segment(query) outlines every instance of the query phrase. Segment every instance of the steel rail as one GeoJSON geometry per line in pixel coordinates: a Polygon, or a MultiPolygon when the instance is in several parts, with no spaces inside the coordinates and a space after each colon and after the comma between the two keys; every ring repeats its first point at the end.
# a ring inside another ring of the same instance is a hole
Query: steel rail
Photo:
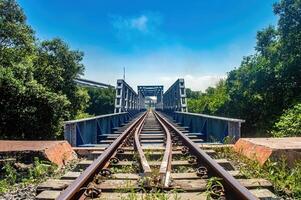
{"type": "Polygon", "coordinates": [[[164,117],[161,114],[157,113],[160,119],[171,129],[181,137],[183,142],[188,146],[190,150],[194,152],[194,153],[210,170],[215,175],[221,178],[222,178],[222,182],[226,184],[224,185],[228,191],[228,193],[230,189],[232,195],[234,192],[235,199],[252,200],[258,200],[258,198],[253,195],[249,190],[242,185],[231,175],[213,159],[201,149],[183,133],[172,124],[164,117]]]}
{"type": "Polygon", "coordinates": [[[160,124],[163,129],[166,136],[166,145],[163,158],[161,163],[159,173],[162,186],[166,187],[170,187],[169,186],[171,175],[171,170],[172,152],[172,146],[171,135],[168,129],[162,121],[158,116],[156,112],[154,110],[154,114],[157,120],[160,124]]]}
{"type": "Polygon", "coordinates": [[[151,169],[146,158],[141,145],[140,143],[139,136],[140,134],[146,119],[148,112],[147,113],[143,118],[136,129],[134,135],[135,147],[138,152],[140,163],[143,169],[143,172],[144,176],[150,176],[151,174],[151,169]]]}
{"type": "Polygon", "coordinates": [[[85,192],[81,189],[85,187],[93,180],[94,176],[100,172],[100,171],[106,164],[110,158],[122,143],[125,138],[132,132],[134,128],[136,128],[140,121],[145,117],[147,113],[146,112],[137,118],[135,122],[134,122],[116,139],[114,141],[96,160],[94,160],[90,166],[74,181],[61,193],[57,199],[58,200],[68,200],[79,199],[83,192],[85,192]]]}

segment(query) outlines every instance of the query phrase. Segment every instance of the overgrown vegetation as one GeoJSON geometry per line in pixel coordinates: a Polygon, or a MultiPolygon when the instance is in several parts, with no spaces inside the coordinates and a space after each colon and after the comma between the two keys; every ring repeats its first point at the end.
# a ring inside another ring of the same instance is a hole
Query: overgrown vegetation
{"type": "Polygon", "coordinates": [[[43,180],[47,177],[54,175],[57,171],[57,166],[54,165],[44,161],[41,161],[37,158],[35,158],[32,166],[28,166],[27,165],[25,169],[17,170],[16,168],[12,162],[6,162],[2,168],[1,171],[0,190],[0,194],[8,191],[12,189],[13,189],[15,184],[20,184],[25,185],[31,183],[39,182],[43,180]]]}
{"type": "Polygon", "coordinates": [[[240,155],[233,151],[233,149],[229,147],[225,147],[223,148],[219,148],[215,150],[219,158],[227,158],[233,162],[238,166],[241,174],[247,178],[264,178],[269,180],[273,185],[275,191],[277,195],[281,196],[285,199],[288,198],[297,199],[301,199],[301,162],[300,160],[295,163],[294,167],[289,168],[285,159],[283,158],[277,161],[270,161],[266,162],[263,166],[260,166],[258,162],[249,159],[240,155]]]}
{"type": "Polygon", "coordinates": [[[83,58],[83,53],[79,51],[71,50],[65,42],[57,38],[51,40],[41,41],[36,38],[32,29],[26,22],[26,17],[22,10],[15,0],[0,0],[0,92],[1,96],[0,101],[0,137],[14,139],[45,139],[56,138],[60,136],[63,120],[73,119],[79,111],[83,110],[88,100],[88,95],[86,91],[78,87],[73,80],[83,74],[84,70],[84,66],[81,62],[83,58]]]}
{"type": "Polygon", "coordinates": [[[77,50],[73,50],[62,40],[58,38],[43,41],[36,38],[33,30],[26,22],[26,17],[23,11],[15,0],[0,0],[0,110],[0,139],[54,139],[62,137],[62,124],[64,120],[79,118],[113,112],[114,92],[112,89],[90,89],[79,87],[74,81],[75,78],[79,78],[84,72],[85,67],[82,62],[84,53],[77,50]]]}
{"type": "Polygon", "coordinates": [[[301,136],[301,103],[296,105],[293,108],[289,109],[286,111],[284,113],[280,118],[278,122],[275,123],[274,129],[272,132],[273,136],[277,137],[296,136],[301,136]]]}
{"type": "Polygon", "coordinates": [[[88,94],[90,97],[90,102],[88,106],[85,111],[85,112],[90,114],[91,115],[100,115],[104,114],[113,113],[114,111],[114,105],[115,93],[115,89],[113,88],[102,89],[96,88],[87,88],[88,92],[88,94]]]}
{"type": "Polygon", "coordinates": [[[227,78],[219,82],[215,88],[210,87],[204,93],[198,92],[187,91],[188,101],[188,110],[191,112],[200,112],[208,114],[218,115],[246,119],[242,132],[251,135],[267,135],[273,128],[275,123],[280,119],[273,134],[278,136],[283,135],[283,136],[300,135],[301,132],[296,129],[291,131],[282,131],[287,127],[291,126],[296,127],[300,126],[300,118],[294,119],[288,124],[288,119],[295,115],[298,109],[298,105],[301,101],[301,8],[301,0],[282,0],[274,5],[274,12],[279,18],[277,27],[269,26],[257,33],[257,43],[255,47],[256,54],[245,57],[238,68],[229,72],[227,78]],[[281,116],[286,109],[293,109],[290,113],[285,113],[282,118],[281,116]]]}
{"type": "Polygon", "coordinates": [[[206,199],[208,200],[217,199],[221,199],[225,196],[222,195],[225,195],[224,188],[221,182],[223,180],[220,178],[216,177],[212,177],[210,178],[209,178],[206,184],[206,199]]]}

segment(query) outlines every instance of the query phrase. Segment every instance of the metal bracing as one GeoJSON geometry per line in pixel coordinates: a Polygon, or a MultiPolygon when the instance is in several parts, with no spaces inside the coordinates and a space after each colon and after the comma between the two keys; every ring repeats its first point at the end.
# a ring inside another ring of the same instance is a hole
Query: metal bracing
{"type": "Polygon", "coordinates": [[[148,97],[155,96],[157,99],[155,106],[156,109],[158,110],[162,110],[163,108],[163,86],[161,85],[155,85],[151,86],[138,86],[138,93],[139,105],[139,109],[141,110],[145,109],[145,97],[148,97]]]}
{"type": "Polygon", "coordinates": [[[178,79],[163,95],[163,107],[164,111],[168,112],[179,111],[183,112],[187,112],[186,98],[186,94],[185,87],[184,79],[178,79]]]}
{"type": "Polygon", "coordinates": [[[74,81],[79,85],[86,87],[104,88],[114,88],[114,86],[107,84],[102,83],[90,80],[79,78],[75,78],[74,81]]]}
{"type": "Polygon", "coordinates": [[[117,80],[116,92],[115,105],[115,113],[128,112],[132,113],[130,112],[136,113],[138,110],[138,96],[136,92],[122,79],[118,79],[120,80],[117,80]]]}
{"type": "Polygon", "coordinates": [[[123,113],[110,114],[104,115],[100,115],[95,117],[87,118],[76,120],[68,121],[64,122],[64,138],[73,146],[78,146],[88,144],[96,144],[99,142],[102,135],[111,134],[114,128],[121,126],[123,123],[127,123],[132,117],[127,113],[123,112],[123,113]]]}
{"type": "Polygon", "coordinates": [[[208,142],[224,142],[225,138],[227,137],[233,142],[237,141],[241,136],[241,124],[245,122],[245,120],[222,117],[195,113],[183,112],[175,112],[171,115],[175,121],[183,126],[187,126],[192,133],[197,133],[201,134],[203,138],[208,142]]]}

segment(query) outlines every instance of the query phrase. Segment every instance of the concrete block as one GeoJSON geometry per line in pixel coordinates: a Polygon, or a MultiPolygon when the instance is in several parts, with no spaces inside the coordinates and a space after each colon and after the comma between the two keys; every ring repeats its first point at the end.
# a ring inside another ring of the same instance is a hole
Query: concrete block
{"type": "Polygon", "coordinates": [[[234,150],[239,153],[249,158],[249,159],[256,160],[262,165],[269,159],[274,160],[278,160],[282,157],[285,157],[289,166],[293,166],[294,162],[301,159],[301,137],[287,137],[285,138],[240,138],[234,146],[234,150]]]}
{"type": "Polygon", "coordinates": [[[31,141],[11,140],[0,140],[0,154],[21,159],[25,157],[30,163],[34,157],[38,157],[42,159],[45,159],[60,166],[65,164],[70,161],[77,158],[77,156],[75,152],[67,141],[31,141]]]}

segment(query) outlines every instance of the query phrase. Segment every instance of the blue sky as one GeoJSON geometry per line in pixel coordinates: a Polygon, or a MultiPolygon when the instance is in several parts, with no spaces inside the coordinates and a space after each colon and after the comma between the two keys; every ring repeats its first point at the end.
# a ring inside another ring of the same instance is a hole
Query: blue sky
{"type": "Polygon", "coordinates": [[[123,67],[126,67],[126,80],[135,90],[137,85],[154,84],[162,84],[166,87],[170,86],[177,78],[185,78],[186,86],[196,90],[203,90],[213,85],[221,78],[225,77],[227,72],[239,66],[242,57],[253,53],[256,42],[256,32],[269,25],[276,25],[277,19],[272,10],[272,5],[276,0],[230,0],[224,1],[220,0],[178,1],[173,0],[164,1],[154,0],[146,1],[138,0],[134,1],[120,0],[91,0],[87,1],[81,0],[20,0],[18,1],[28,17],[28,22],[36,32],[37,37],[41,39],[50,39],[58,36],[68,43],[71,48],[85,52],[84,63],[86,67],[85,78],[115,85],[117,79],[123,77],[123,67]]]}

